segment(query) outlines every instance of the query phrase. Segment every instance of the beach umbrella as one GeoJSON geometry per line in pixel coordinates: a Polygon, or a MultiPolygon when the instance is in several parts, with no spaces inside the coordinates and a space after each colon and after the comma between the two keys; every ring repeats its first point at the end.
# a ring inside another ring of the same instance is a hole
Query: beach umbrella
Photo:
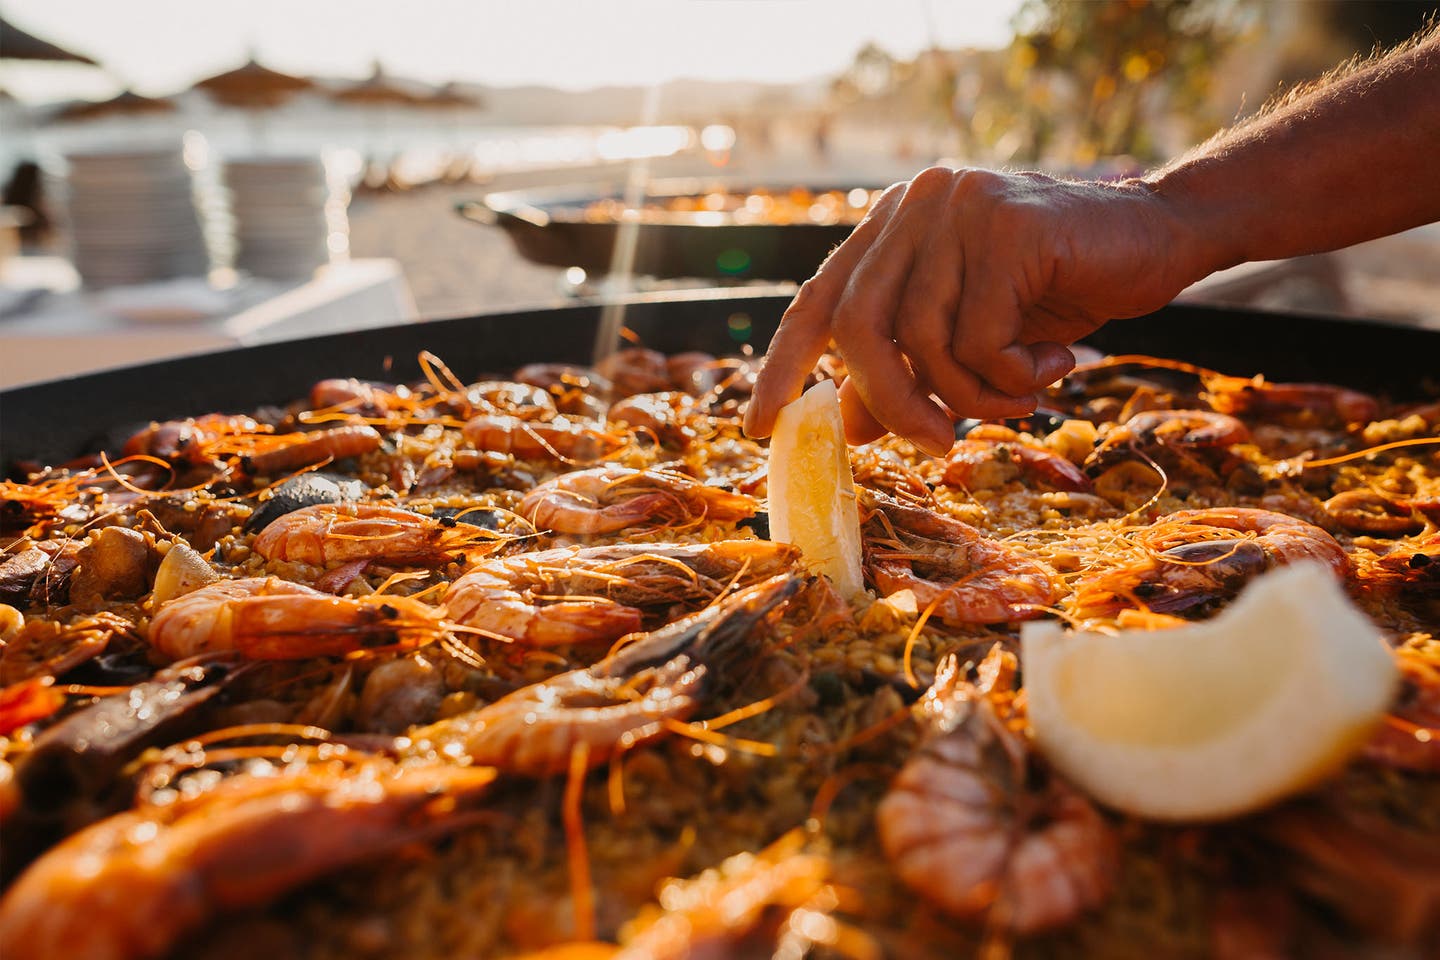
{"type": "Polygon", "coordinates": [[[454,82],[445,84],[431,93],[416,100],[416,106],[428,108],[451,108],[455,109],[470,108],[479,108],[484,106],[484,99],[480,96],[462,91],[454,82]]]}
{"type": "Polygon", "coordinates": [[[255,110],[278,106],[300,93],[313,89],[316,85],[312,80],[287,74],[262,66],[253,57],[240,67],[196,82],[193,88],[202,91],[224,106],[255,110]]]}
{"type": "Polygon", "coordinates": [[[18,28],[0,17],[0,60],[14,60],[64,62],[95,66],[99,65],[95,60],[80,54],[70,51],[18,28]]]}
{"type": "Polygon", "coordinates": [[[380,64],[376,63],[371,76],[362,82],[343,88],[330,95],[338,103],[366,106],[386,106],[390,105],[413,106],[423,103],[425,98],[405,87],[397,84],[384,72],[380,64]]]}
{"type": "Polygon", "coordinates": [[[317,86],[313,80],[283,73],[260,65],[252,56],[241,67],[197,81],[192,88],[203,92],[220,105],[246,111],[249,116],[249,127],[252,146],[258,145],[264,138],[263,112],[281,105],[299,94],[312,90],[317,86]]]}
{"type": "Polygon", "coordinates": [[[112,116],[162,113],[174,111],[175,105],[170,100],[146,97],[127,90],[115,97],[108,100],[96,102],[81,102],[70,105],[60,110],[52,119],[59,121],[78,121],[91,120],[112,116]]]}

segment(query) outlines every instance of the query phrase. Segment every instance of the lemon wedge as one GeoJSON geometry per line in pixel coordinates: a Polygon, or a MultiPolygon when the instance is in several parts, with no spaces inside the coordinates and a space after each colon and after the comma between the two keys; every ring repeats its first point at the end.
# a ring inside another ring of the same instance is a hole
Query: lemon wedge
{"type": "Polygon", "coordinates": [[[770,530],[774,540],[791,543],[801,550],[803,561],[812,572],[827,575],[844,598],[855,599],[864,592],[858,507],[841,418],[837,389],[832,381],[822,381],[779,411],[770,444],[768,482],[770,530]]]}
{"type": "Polygon", "coordinates": [[[1126,631],[1118,634],[1068,633],[1056,623],[1030,623],[1022,628],[1022,666],[1030,719],[1038,746],[1062,773],[1105,805],[1140,816],[1166,820],[1210,820],[1241,814],[1307,788],[1345,764],[1382,718],[1395,693],[1399,670],[1372,623],[1352,605],[1331,573],[1318,565],[1297,564],[1272,571],[1254,581],[1228,609],[1212,620],[1160,631],[1126,631]]]}

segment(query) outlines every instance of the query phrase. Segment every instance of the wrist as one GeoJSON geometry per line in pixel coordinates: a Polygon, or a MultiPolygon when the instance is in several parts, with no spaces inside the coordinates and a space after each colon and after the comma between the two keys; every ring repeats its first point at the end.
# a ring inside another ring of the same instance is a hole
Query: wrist
{"type": "Polygon", "coordinates": [[[1162,171],[1144,178],[1126,181],[1124,185],[1137,191],[1152,212],[1167,266],[1167,271],[1179,287],[1187,286],[1217,271],[1247,260],[1242,238],[1235,232],[1232,220],[1214,199],[1207,196],[1178,171],[1162,171]]]}

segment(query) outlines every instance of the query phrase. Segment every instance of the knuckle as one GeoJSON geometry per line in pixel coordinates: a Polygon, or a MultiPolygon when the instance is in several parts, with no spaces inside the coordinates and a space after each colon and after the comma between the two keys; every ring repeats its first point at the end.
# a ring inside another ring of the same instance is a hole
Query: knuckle
{"type": "Polygon", "coordinates": [[[912,193],[926,195],[950,190],[956,179],[957,173],[949,168],[941,167],[930,167],[917,174],[910,182],[910,190],[907,195],[912,193]]]}
{"type": "MultiPolygon", "coordinates": [[[[818,273],[802,283],[782,319],[782,323],[792,318],[795,313],[805,312],[813,308],[815,302],[820,296],[823,282],[818,273]]],[[[823,271],[824,265],[819,268],[823,271]]]]}

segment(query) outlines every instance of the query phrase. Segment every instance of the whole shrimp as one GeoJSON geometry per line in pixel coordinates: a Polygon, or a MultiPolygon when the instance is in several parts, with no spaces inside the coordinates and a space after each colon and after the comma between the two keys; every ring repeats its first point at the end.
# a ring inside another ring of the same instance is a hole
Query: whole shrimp
{"type": "Polygon", "coordinates": [[[619,397],[668,390],[672,383],[668,361],[664,354],[642,347],[633,347],[618,350],[603,359],[596,365],[599,373],[612,381],[614,396],[619,397]]]}
{"type": "Polygon", "coordinates": [[[887,595],[905,589],[912,591],[920,609],[933,608],[934,614],[949,624],[1009,622],[1037,617],[1061,595],[1058,577],[1048,566],[985,536],[976,528],[930,509],[906,504],[872,490],[861,490],[861,504],[873,512],[868,526],[868,569],[877,588],[887,595]]]}
{"type": "Polygon", "coordinates": [[[1304,383],[1273,383],[1258,375],[1252,378],[1229,376],[1211,373],[1201,378],[1207,392],[1204,396],[1216,411],[1227,414],[1290,415],[1297,420],[1340,426],[1368,424],[1378,416],[1379,405],[1375,398],[1366,393],[1330,384],[1304,383]]]}
{"type": "Polygon", "coordinates": [[[597,460],[620,449],[626,441],[624,436],[604,431],[561,417],[545,422],[534,422],[507,415],[481,415],[468,420],[462,428],[462,433],[477,449],[512,455],[518,459],[560,461],[564,462],[597,460]]]}
{"type": "Polygon", "coordinates": [[[394,564],[438,567],[459,559],[479,557],[493,549],[499,539],[478,528],[449,519],[435,519],[402,508],[366,503],[322,503],[298,509],[271,522],[255,539],[251,548],[265,559],[290,561],[322,566],[365,560],[394,564]]]}
{"type": "Polygon", "coordinates": [[[747,576],[751,582],[793,568],[799,552],[789,545],[765,541],[720,541],[709,544],[628,544],[577,549],[565,548],[484,561],[451,584],[444,601],[454,621],[487,634],[534,646],[610,642],[641,628],[642,613],[638,606],[707,600],[719,594],[730,580],[747,576]]]}
{"type": "Polygon", "coordinates": [[[411,648],[442,637],[444,612],[408,597],[376,595],[359,598],[334,596],[274,577],[222,581],[187,593],[163,605],[150,623],[148,637],[151,648],[174,660],[209,652],[233,650],[250,659],[293,659],[342,655],[379,648],[411,648]]]}
{"type": "Polygon", "coordinates": [[[1027,486],[1037,483],[1049,489],[1073,492],[1086,492],[1090,490],[1090,481],[1073,463],[1048,449],[1022,440],[1016,432],[1002,425],[982,424],[958,441],[945,463],[943,477],[946,484],[963,487],[970,490],[995,488],[1020,479],[1027,481],[1027,486]]]}
{"type": "Polygon", "coordinates": [[[1137,413],[1110,431],[1085,460],[1085,466],[1093,470],[1141,453],[1151,457],[1168,456],[1190,472],[1204,475],[1211,472],[1199,456],[1225,452],[1231,445],[1248,441],[1251,435],[1245,424],[1231,415],[1205,410],[1149,410],[1137,413]]]}
{"type": "Polygon", "coordinates": [[[967,683],[954,655],[941,662],[932,686],[913,709],[929,729],[929,736],[899,773],[875,812],[880,845],[902,882],[946,913],[1024,935],[1062,926],[1108,899],[1118,872],[1119,845],[1110,827],[1087,799],[1055,775],[1047,774],[1044,785],[1035,788],[1026,741],[1000,718],[992,699],[1014,667],[996,646],[981,668],[981,687],[967,683]]]}
{"type": "Polygon", "coordinates": [[[263,905],[309,880],[458,827],[496,776],[491,768],[444,765],[401,766],[373,759],[358,765],[301,762],[267,772],[229,776],[198,796],[187,792],[165,804],[149,803],[101,821],[69,837],[30,866],[0,900],[0,955],[9,960],[73,957],[88,960],[135,960],[168,956],[176,943],[218,913],[263,905]]]}
{"type": "Polygon", "coordinates": [[[220,414],[216,413],[188,419],[157,422],[131,436],[123,446],[124,455],[146,455],[174,461],[203,463],[212,459],[211,447],[219,438],[235,436],[251,437],[269,433],[269,427],[263,428],[249,416],[220,414]]]}
{"type": "Polygon", "coordinates": [[[636,394],[618,401],[610,406],[607,415],[608,421],[650,433],[663,447],[684,449],[697,439],[714,433],[713,422],[696,399],[688,393],[674,391],[656,393],[636,394]]]}
{"type": "Polygon", "coordinates": [[[1255,508],[1227,507],[1177,511],[1138,531],[1136,538],[1150,555],[1150,559],[1104,573],[1082,582],[1075,591],[1076,604],[1085,611],[1140,605],[1156,613],[1175,613],[1234,596],[1251,578],[1275,566],[1305,561],[1319,562],[1344,579],[1351,567],[1344,549],[1323,529],[1285,514],[1255,508]]]}
{"type": "Polygon", "coordinates": [[[759,504],[751,497],[704,484],[686,475],[653,469],[643,470],[609,466],[562,474],[534,488],[522,501],[518,512],[538,528],[568,534],[592,534],[609,533],[642,524],[658,526],[704,518],[716,521],[734,521],[754,516],[759,504]]]}
{"type": "Polygon", "coordinates": [[[402,749],[419,755],[468,756],[474,763],[492,765],[506,772],[535,777],[553,776],[570,769],[572,752],[584,748],[590,768],[604,764],[615,755],[664,735],[668,722],[685,721],[697,712],[719,675],[740,656],[754,649],[762,620],[801,588],[800,578],[784,575],[773,577],[643,637],[588,669],[574,670],[522,688],[478,710],[412,732],[402,749]]]}
{"type": "Polygon", "coordinates": [[[381,434],[372,427],[362,424],[347,424],[342,426],[300,433],[283,434],[267,437],[245,456],[246,471],[253,475],[272,475],[324,462],[362,455],[378,449],[382,441],[381,434]]]}

